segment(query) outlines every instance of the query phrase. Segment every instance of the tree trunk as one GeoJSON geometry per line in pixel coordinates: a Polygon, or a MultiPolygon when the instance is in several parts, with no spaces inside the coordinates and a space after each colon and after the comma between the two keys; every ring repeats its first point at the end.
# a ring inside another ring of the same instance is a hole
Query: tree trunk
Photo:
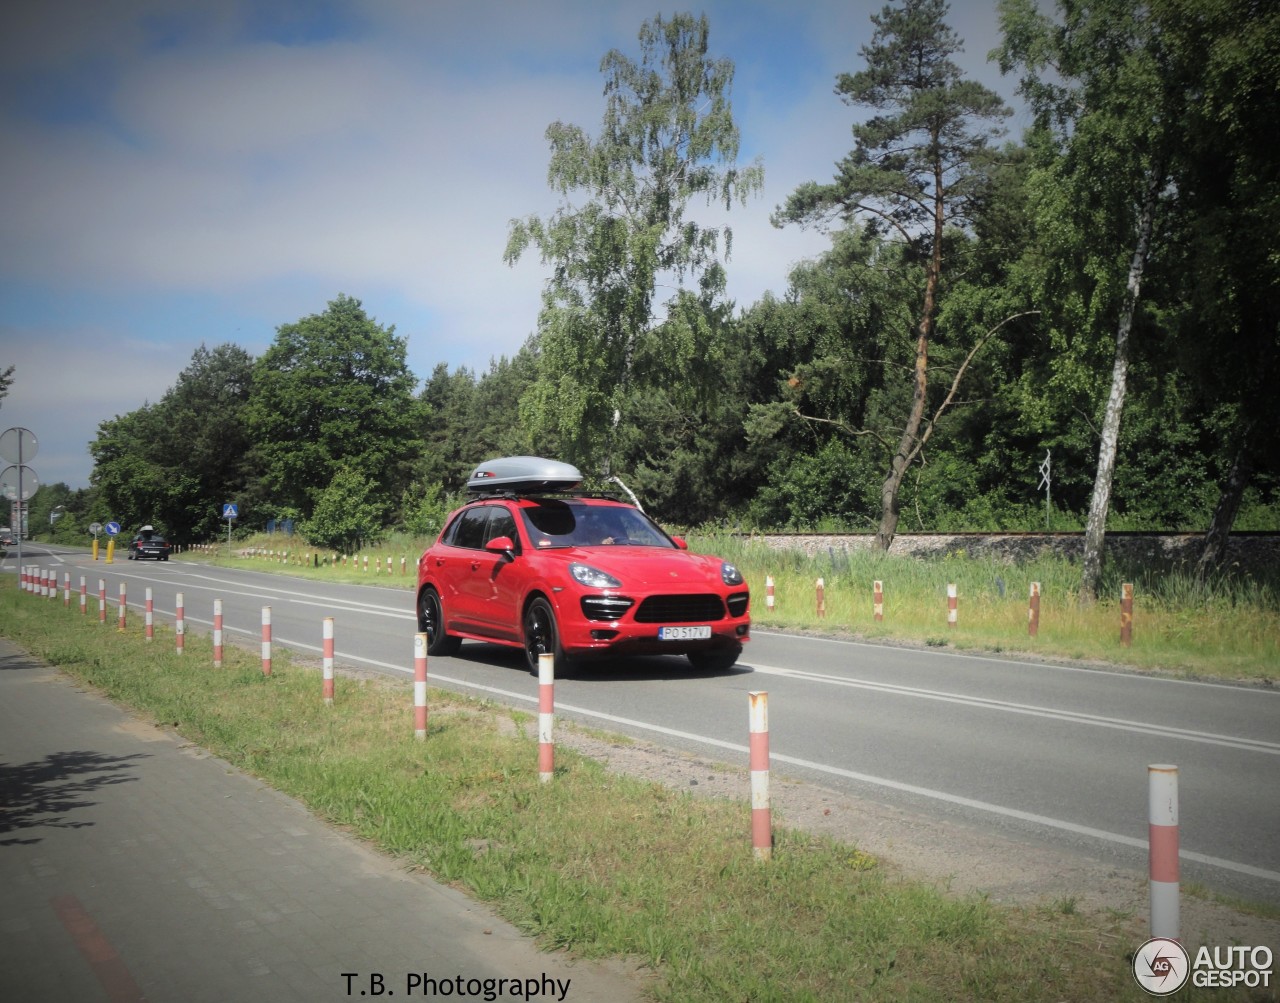
{"type": "Polygon", "coordinates": [[[1206,534],[1204,548],[1195,568],[1196,583],[1202,583],[1219,568],[1225,556],[1228,537],[1237,515],[1249,477],[1249,465],[1247,457],[1248,441],[1252,428],[1252,424],[1244,431],[1206,534]]]}
{"type": "Polygon", "coordinates": [[[1130,264],[1126,291],[1118,323],[1111,387],[1104,416],[1095,481],[1085,533],[1080,601],[1083,605],[1096,601],[1102,570],[1105,529],[1117,452],[1119,430],[1127,384],[1127,372],[1129,357],[1129,339],[1147,253],[1150,244],[1159,189],[1163,182],[1163,171],[1152,171],[1138,230],[1138,238],[1130,264]]]}
{"type": "Polygon", "coordinates": [[[927,402],[928,352],[937,309],[936,305],[942,265],[942,240],[944,221],[943,181],[941,163],[934,163],[934,227],[931,258],[928,266],[924,300],[919,324],[913,378],[913,393],[911,410],[890,465],[890,470],[881,490],[882,514],[874,545],[878,551],[887,552],[894,539],[899,516],[898,495],[907,469],[919,450],[919,431],[927,402]]]}

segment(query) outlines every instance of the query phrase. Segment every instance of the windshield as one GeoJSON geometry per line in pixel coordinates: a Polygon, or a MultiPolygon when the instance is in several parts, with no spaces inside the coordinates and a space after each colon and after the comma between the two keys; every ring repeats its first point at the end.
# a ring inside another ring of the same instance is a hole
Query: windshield
{"type": "Polygon", "coordinates": [[[673,549],[675,545],[670,538],[639,510],[623,505],[592,505],[571,501],[549,500],[521,509],[529,536],[536,549],[622,545],[673,549]]]}

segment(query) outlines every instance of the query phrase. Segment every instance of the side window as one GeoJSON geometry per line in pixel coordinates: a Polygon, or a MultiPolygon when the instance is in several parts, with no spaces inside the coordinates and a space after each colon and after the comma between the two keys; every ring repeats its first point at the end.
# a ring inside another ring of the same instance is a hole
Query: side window
{"type": "Polygon", "coordinates": [[[520,548],[519,539],[513,515],[504,507],[494,507],[489,521],[487,533],[485,539],[486,543],[498,537],[509,537],[515,545],[516,553],[520,548]]]}
{"type": "Polygon", "coordinates": [[[492,507],[483,505],[466,510],[462,515],[458,526],[454,534],[453,545],[459,547],[471,549],[482,549],[486,538],[485,530],[492,507]]]}

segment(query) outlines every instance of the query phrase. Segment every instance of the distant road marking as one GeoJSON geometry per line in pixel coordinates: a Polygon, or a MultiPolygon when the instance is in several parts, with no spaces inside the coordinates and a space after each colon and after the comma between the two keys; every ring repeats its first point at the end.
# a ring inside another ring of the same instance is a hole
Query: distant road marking
{"type": "Polygon", "coordinates": [[[1280,743],[1256,739],[1202,732],[1137,721],[948,692],[759,664],[752,662],[752,668],[757,672],[794,678],[805,681],[863,689],[900,696],[932,700],[1005,712],[1128,731],[1275,755],[1280,755],[1280,743]]]}

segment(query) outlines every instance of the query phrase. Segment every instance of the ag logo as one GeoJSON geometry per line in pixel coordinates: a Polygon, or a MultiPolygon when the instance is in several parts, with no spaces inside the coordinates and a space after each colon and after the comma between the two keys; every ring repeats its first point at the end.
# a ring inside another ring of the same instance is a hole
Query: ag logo
{"type": "Polygon", "coordinates": [[[1132,964],[1135,977],[1142,989],[1155,996],[1167,996],[1177,991],[1187,982],[1190,969],[1190,960],[1184,948],[1176,941],[1165,938],[1154,938],[1144,943],[1135,953],[1132,964]]]}

